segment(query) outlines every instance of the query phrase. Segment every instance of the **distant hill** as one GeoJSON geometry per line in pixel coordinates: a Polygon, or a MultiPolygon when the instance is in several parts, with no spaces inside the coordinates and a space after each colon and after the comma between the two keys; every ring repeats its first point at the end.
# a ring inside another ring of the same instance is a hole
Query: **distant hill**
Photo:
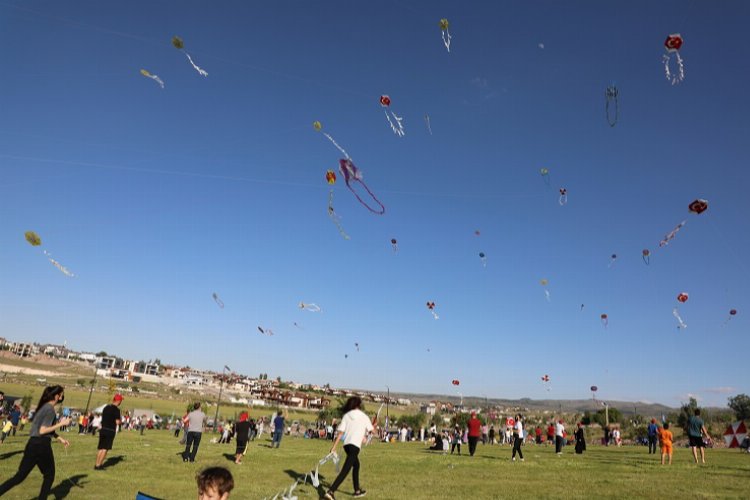
{"type": "MultiPolygon", "coordinates": [[[[543,411],[571,413],[582,413],[587,410],[593,413],[603,408],[602,401],[590,399],[578,400],[534,400],[527,398],[515,400],[508,399],[486,398],[470,396],[462,398],[465,407],[483,407],[488,406],[512,409],[519,408],[526,408],[531,411],[543,411]]],[[[666,414],[679,410],[662,404],[626,401],[614,401],[606,400],[610,407],[616,408],[624,415],[633,415],[633,414],[658,416],[662,414],[666,414]]],[[[435,400],[456,404],[460,403],[460,397],[454,396],[427,394],[395,393],[391,392],[391,398],[405,398],[417,403],[423,403],[435,400]]]]}

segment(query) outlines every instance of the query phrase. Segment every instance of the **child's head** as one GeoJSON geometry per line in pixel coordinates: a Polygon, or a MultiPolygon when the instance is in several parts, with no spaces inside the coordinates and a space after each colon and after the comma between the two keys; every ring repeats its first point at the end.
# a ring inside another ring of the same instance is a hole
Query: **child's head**
{"type": "Polygon", "coordinates": [[[670,427],[668,422],[666,422],[663,424],[663,428],[666,430],[670,429],[668,428],[670,427]]]}
{"type": "Polygon", "coordinates": [[[231,472],[223,467],[208,467],[197,474],[196,478],[198,489],[198,500],[226,500],[234,486],[234,481],[231,472]]]}

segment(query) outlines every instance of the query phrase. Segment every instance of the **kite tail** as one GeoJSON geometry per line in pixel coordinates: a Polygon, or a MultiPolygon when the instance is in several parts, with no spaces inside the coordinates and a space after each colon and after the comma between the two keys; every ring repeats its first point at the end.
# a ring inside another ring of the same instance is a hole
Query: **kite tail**
{"type": "Polygon", "coordinates": [[[208,74],[205,70],[204,70],[195,64],[190,55],[185,51],[183,51],[188,59],[193,68],[201,75],[207,78],[208,74]]]}
{"type": "Polygon", "coordinates": [[[344,154],[347,160],[351,160],[351,159],[345,150],[327,133],[323,132],[323,134],[338,150],[344,154]]]}
{"type": "Polygon", "coordinates": [[[398,117],[395,113],[391,112],[393,117],[396,122],[395,126],[389,115],[386,109],[385,114],[392,130],[397,136],[402,137],[406,134],[405,133],[402,122],[403,118],[402,117],[398,117]]]}
{"type": "Polygon", "coordinates": [[[329,194],[328,212],[329,216],[336,226],[341,235],[345,240],[349,240],[350,236],[346,233],[341,224],[338,216],[335,212],[333,205],[333,190],[331,190],[329,194]]]}
{"type": "Polygon", "coordinates": [[[448,30],[447,29],[442,32],[442,36],[444,44],[448,52],[450,52],[450,48],[451,38],[452,38],[448,30]]]}
{"type": "Polygon", "coordinates": [[[348,188],[355,196],[360,203],[373,213],[380,215],[383,215],[385,211],[385,207],[375,196],[369,189],[365,183],[361,179],[354,177],[354,180],[360,183],[364,188],[373,200],[380,206],[380,211],[376,210],[371,207],[365,202],[362,199],[358,194],[352,187],[348,179],[346,179],[346,184],[348,188]]]}

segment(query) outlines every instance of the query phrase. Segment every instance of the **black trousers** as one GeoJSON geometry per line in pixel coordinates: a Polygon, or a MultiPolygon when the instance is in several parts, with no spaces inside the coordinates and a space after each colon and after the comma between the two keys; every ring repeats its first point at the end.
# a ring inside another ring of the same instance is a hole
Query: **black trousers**
{"type": "Polygon", "coordinates": [[[449,453],[453,454],[455,448],[457,447],[458,449],[458,454],[460,454],[460,445],[461,447],[460,441],[457,440],[453,442],[451,446],[451,452],[449,453]]]}
{"type": "Polygon", "coordinates": [[[27,443],[22,459],[17,472],[14,476],[5,481],[0,487],[0,497],[14,487],[23,482],[36,465],[38,466],[43,476],[43,480],[39,496],[39,500],[46,500],[53,484],[55,475],[55,466],[50,437],[31,437],[27,443]]]}
{"type": "Polygon", "coordinates": [[[563,439],[565,439],[561,436],[555,436],[555,449],[556,453],[562,453],[563,439]]]}
{"type": "Polygon", "coordinates": [[[183,459],[192,462],[194,462],[202,436],[202,432],[187,432],[186,442],[186,446],[185,450],[183,454],[183,459]]]}
{"type": "Polygon", "coordinates": [[[649,454],[656,453],[657,445],[657,436],[655,435],[649,435],[648,438],[649,454]]]}
{"type": "Polygon", "coordinates": [[[518,434],[514,434],[513,439],[513,443],[512,458],[515,458],[517,452],[521,459],[523,459],[523,455],[521,449],[521,445],[523,440],[520,438],[518,434]]]}
{"type": "Polygon", "coordinates": [[[360,448],[352,444],[343,446],[346,453],[346,460],[339,474],[330,488],[330,491],[335,492],[348,475],[350,470],[352,470],[353,484],[355,492],[360,490],[359,477],[359,473],[360,463],[358,457],[360,450],[360,448]]]}
{"type": "Polygon", "coordinates": [[[470,436],[468,437],[469,451],[471,456],[473,456],[475,452],[478,440],[478,437],[474,437],[470,436]]]}

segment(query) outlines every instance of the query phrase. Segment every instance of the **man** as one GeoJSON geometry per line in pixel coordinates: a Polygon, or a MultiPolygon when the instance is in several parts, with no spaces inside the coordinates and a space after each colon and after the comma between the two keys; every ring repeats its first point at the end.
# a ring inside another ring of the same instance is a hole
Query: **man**
{"type": "Polygon", "coordinates": [[[648,434],[648,438],[649,454],[655,454],[657,446],[657,439],[659,432],[659,428],[656,423],[656,420],[652,418],[647,430],[648,434]]]}
{"type": "Polygon", "coordinates": [[[707,439],[711,439],[704,425],[703,421],[700,417],[700,409],[695,409],[694,416],[691,416],[688,420],[688,435],[690,447],[696,464],[698,463],[698,458],[697,449],[700,449],[701,462],[705,465],[705,458],[703,436],[705,435],[707,439]]]}
{"type": "Polygon", "coordinates": [[[196,402],[193,406],[193,411],[187,414],[183,423],[187,430],[186,447],[183,456],[183,462],[194,462],[202,436],[203,428],[206,416],[201,410],[201,406],[200,402],[196,402]]]}
{"type": "Polygon", "coordinates": [[[277,415],[273,421],[274,429],[273,434],[272,443],[271,447],[279,448],[281,439],[283,435],[285,423],[284,416],[280,410],[277,415]]]}
{"type": "Polygon", "coordinates": [[[468,440],[470,456],[474,456],[478,440],[479,440],[481,432],[481,422],[476,416],[476,412],[472,410],[470,418],[468,422],[468,440]]]}
{"type": "Polygon", "coordinates": [[[121,415],[119,407],[123,400],[123,396],[118,393],[113,397],[113,402],[105,407],[102,412],[101,423],[101,428],[99,434],[99,442],[95,465],[95,470],[104,470],[103,464],[108,451],[111,450],[121,419],[121,415]]]}
{"type": "Polygon", "coordinates": [[[562,449],[564,442],[565,429],[563,424],[563,420],[559,420],[555,425],[555,451],[558,456],[561,456],[562,452],[562,449]]]}

